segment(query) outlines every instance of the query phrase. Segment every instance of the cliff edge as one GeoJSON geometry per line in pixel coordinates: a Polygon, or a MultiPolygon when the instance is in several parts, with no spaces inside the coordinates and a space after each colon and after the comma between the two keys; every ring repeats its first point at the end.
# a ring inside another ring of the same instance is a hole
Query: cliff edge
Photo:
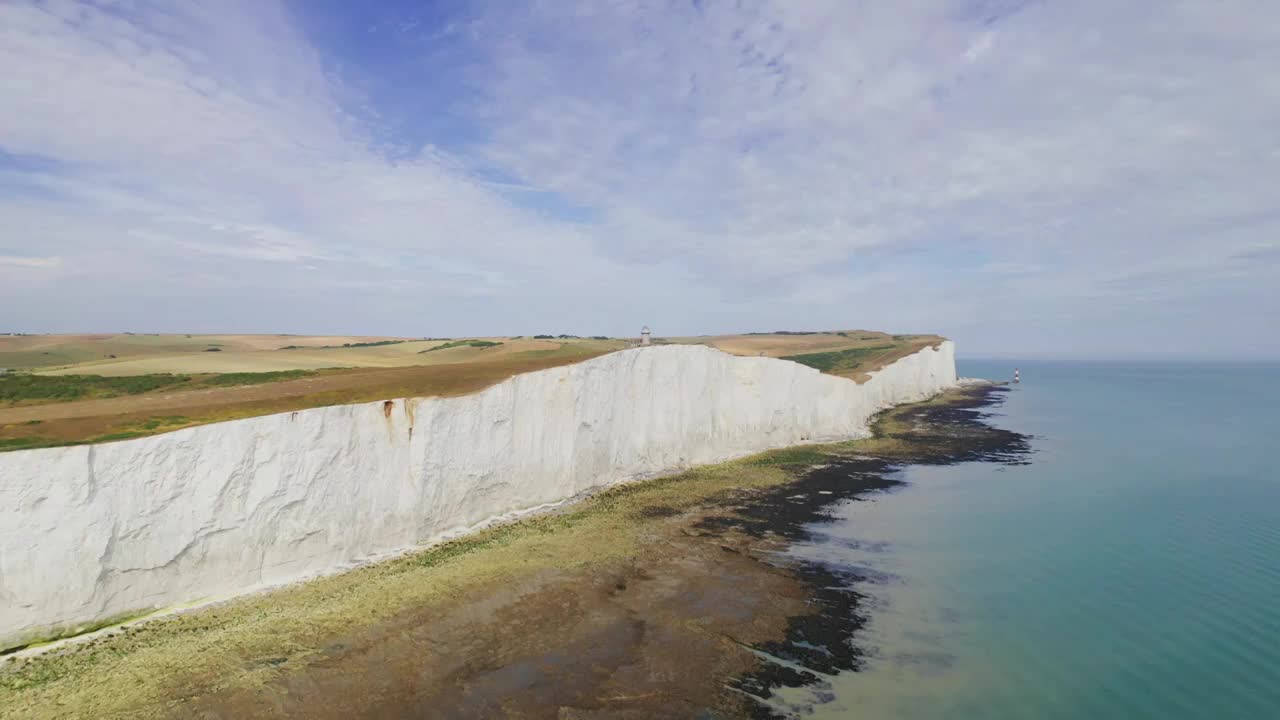
{"type": "Polygon", "coordinates": [[[466,532],[485,523],[569,499],[589,489],[789,445],[867,435],[869,417],[887,406],[926,399],[956,383],[953,344],[943,342],[893,362],[861,384],[788,361],[765,357],[740,357],[702,346],[671,345],[631,349],[576,364],[519,375],[475,394],[449,398],[414,398],[318,408],[203,426],[116,443],[0,453],[0,650],[126,615],[303,579],[466,532]]]}

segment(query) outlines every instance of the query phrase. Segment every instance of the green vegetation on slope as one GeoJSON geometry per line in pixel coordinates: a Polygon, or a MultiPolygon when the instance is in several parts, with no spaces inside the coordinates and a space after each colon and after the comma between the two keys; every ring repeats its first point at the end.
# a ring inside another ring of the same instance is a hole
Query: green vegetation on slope
{"type": "Polygon", "coordinates": [[[42,375],[7,374],[0,376],[0,402],[11,403],[26,401],[56,402],[92,397],[109,397],[139,394],[188,382],[192,378],[187,375],[159,374],[134,376],[108,377],[89,375],[46,376],[42,375]]]}
{"type": "Polygon", "coordinates": [[[46,438],[38,436],[26,436],[28,437],[6,438],[0,438],[0,451],[10,450],[27,449],[39,447],[46,447],[50,446],[50,441],[46,438]]]}
{"type": "Polygon", "coordinates": [[[308,350],[325,349],[360,348],[377,347],[401,344],[411,341],[407,340],[383,340],[381,341],[375,341],[348,343],[340,345],[307,346],[299,345],[291,345],[280,348],[282,350],[308,349],[308,350]]]}
{"type": "MultiPolygon", "coordinates": [[[[62,447],[72,445],[110,442],[137,438],[192,426],[200,423],[182,415],[162,415],[120,425],[118,429],[111,432],[90,436],[80,440],[71,441],[40,434],[36,434],[17,437],[0,437],[0,451],[62,447]]],[[[23,425],[41,424],[43,421],[29,421],[23,425]]]]}
{"type": "Polygon", "coordinates": [[[316,371],[304,370],[284,370],[280,371],[222,373],[198,381],[197,386],[231,386],[250,385],[296,379],[315,375],[316,371]]]}
{"type": "Polygon", "coordinates": [[[167,390],[252,385],[289,380],[315,375],[316,371],[300,370],[288,370],[252,373],[245,372],[204,375],[170,374],[166,373],[126,376],[0,374],[0,404],[15,405],[28,405],[98,398],[108,398],[167,390]]]}
{"type": "Polygon", "coordinates": [[[468,347],[485,348],[499,346],[504,343],[498,341],[476,340],[461,340],[447,343],[420,351],[419,354],[459,347],[468,347]]]}
{"type": "Polygon", "coordinates": [[[784,356],[780,359],[792,361],[812,367],[826,373],[839,374],[856,370],[865,361],[876,354],[895,349],[896,345],[876,345],[876,346],[853,348],[845,350],[784,356]]]}

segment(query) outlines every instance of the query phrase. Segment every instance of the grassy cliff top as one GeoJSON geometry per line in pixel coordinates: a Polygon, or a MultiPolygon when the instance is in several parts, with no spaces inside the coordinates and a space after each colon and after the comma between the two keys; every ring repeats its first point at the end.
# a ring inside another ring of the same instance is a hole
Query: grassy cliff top
{"type": "MultiPolygon", "coordinates": [[[[577,362],[635,345],[636,339],[543,334],[517,337],[415,339],[385,337],[249,335],[125,335],[68,335],[0,336],[0,368],[12,369],[0,377],[0,451],[128,439],[209,423],[323,406],[419,396],[454,396],[475,392],[514,375],[577,362]]],[[[808,332],[790,331],[721,336],[654,338],[654,344],[706,345],[736,355],[778,357],[863,383],[868,373],[943,339],[934,335],[892,335],[868,330],[808,332]]]]}

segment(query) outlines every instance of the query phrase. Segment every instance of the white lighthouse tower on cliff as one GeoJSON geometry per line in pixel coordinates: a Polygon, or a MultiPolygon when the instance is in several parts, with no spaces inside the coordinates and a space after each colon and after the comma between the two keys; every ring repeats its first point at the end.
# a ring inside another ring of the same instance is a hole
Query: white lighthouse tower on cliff
{"type": "Polygon", "coordinates": [[[640,346],[649,346],[651,343],[651,333],[650,329],[647,325],[642,328],[641,333],[640,346]]]}

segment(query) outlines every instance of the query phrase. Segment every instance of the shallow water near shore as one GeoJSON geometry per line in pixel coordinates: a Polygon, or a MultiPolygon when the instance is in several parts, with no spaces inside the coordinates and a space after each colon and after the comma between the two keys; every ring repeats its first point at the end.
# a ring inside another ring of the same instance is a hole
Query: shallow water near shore
{"type": "Polygon", "coordinates": [[[960,374],[1004,379],[1018,364],[1023,380],[993,412],[992,424],[1035,435],[1030,464],[1015,466],[986,463],[910,467],[899,475],[907,484],[835,508],[835,522],[815,525],[812,540],[794,547],[795,555],[870,578],[857,586],[868,621],[854,641],[866,654],[860,671],[837,675],[819,687],[783,692],[787,702],[821,697],[812,718],[1273,718],[1280,712],[1280,478],[1274,455],[1280,431],[1280,367],[1256,365],[993,363],[961,361],[960,374]]]}

